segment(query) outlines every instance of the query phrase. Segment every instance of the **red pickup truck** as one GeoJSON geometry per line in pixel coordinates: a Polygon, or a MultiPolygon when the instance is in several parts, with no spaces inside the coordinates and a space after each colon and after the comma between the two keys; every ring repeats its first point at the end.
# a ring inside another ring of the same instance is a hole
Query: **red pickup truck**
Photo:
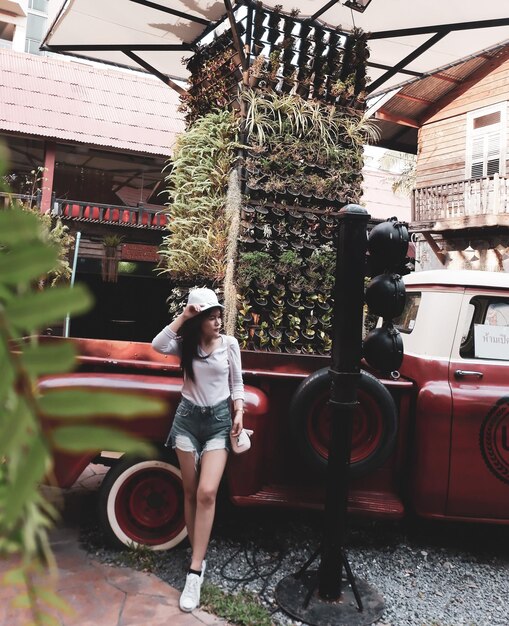
{"type": "MultiPolygon", "coordinates": [[[[362,374],[353,437],[349,507],[351,514],[400,519],[408,508],[423,517],[508,524],[509,520],[509,274],[446,270],[416,273],[405,277],[407,296],[405,310],[395,323],[403,336],[405,355],[401,369],[387,378],[378,378],[366,368],[362,374]]],[[[174,454],[162,448],[179,398],[182,380],[177,359],[154,352],[149,344],[75,338],[80,353],[77,373],[49,377],[41,382],[42,388],[81,387],[136,391],[165,398],[169,407],[166,418],[143,418],[127,423],[132,432],[155,443],[161,455],[153,459],[113,458],[106,450],[86,455],[58,455],[54,472],[61,487],[70,487],[90,461],[111,466],[105,478],[100,496],[100,516],[111,538],[124,544],[143,544],[155,549],[170,549],[186,537],[180,474],[174,454]]],[[[323,508],[329,431],[327,403],[330,384],[327,357],[244,351],[242,355],[246,393],[245,427],[254,430],[250,452],[229,459],[225,476],[231,500],[239,506],[323,508]]]]}

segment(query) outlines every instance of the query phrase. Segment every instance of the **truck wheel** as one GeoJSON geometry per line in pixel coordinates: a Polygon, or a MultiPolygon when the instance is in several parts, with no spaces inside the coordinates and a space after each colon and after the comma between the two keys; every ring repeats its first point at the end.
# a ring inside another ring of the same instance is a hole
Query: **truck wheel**
{"type": "MultiPolygon", "coordinates": [[[[393,397],[378,379],[362,370],[358,392],[359,405],[354,416],[350,470],[351,477],[360,477],[376,469],[386,461],[395,446],[398,423],[397,409],[393,397]]],[[[297,389],[291,401],[290,413],[297,445],[311,468],[323,472],[327,466],[330,422],[327,404],[330,394],[330,378],[327,367],[315,372],[304,380],[297,389]]]]}
{"type": "Polygon", "coordinates": [[[151,460],[135,459],[131,457],[120,461],[108,472],[102,484],[99,501],[101,522],[110,540],[115,544],[132,546],[142,545],[154,550],[168,550],[179,544],[187,535],[184,517],[184,499],[180,469],[169,460],[151,460]]]}

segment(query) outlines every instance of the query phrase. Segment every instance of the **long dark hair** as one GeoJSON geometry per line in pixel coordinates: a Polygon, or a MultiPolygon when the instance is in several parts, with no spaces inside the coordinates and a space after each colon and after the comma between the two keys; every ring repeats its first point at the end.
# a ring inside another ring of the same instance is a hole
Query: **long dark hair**
{"type": "Polygon", "coordinates": [[[220,307],[213,307],[185,321],[181,328],[179,333],[182,338],[181,351],[181,367],[187,377],[195,383],[195,378],[193,368],[193,360],[197,358],[202,359],[208,358],[208,355],[203,357],[198,354],[198,348],[201,336],[201,326],[204,319],[209,316],[214,308],[221,310],[220,307]]]}

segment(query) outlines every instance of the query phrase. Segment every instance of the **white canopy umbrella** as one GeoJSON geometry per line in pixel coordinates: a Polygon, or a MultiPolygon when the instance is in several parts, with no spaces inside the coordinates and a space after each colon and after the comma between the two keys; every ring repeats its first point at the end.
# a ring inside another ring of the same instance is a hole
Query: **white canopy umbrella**
{"type": "MultiPolygon", "coordinates": [[[[264,0],[263,6],[272,10],[279,3],[286,14],[295,8],[300,10],[299,19],[309,17],[334,28],[340,27],[346,32],[357,26],[370,34],[370,56],[368,68],[373,93],[427,73],[438,67],[451,64],[465,57],[509,39],[508,0],[492,0],[482,3],[471,0],[294,0],[264,0]],[[353,11],[348,5],[368,5],[364,12],[353,11]]],[[[245,15],[247,2],[209,0],[67,0],[49,31],[43,45],[47,49],[152,72],[175,87],[171,79],[186,80],[188,73],[182,61],[192,55],[194,46],[222,22],[229,28],[228,11],[232,7],[238,21],[245,15]]]]}

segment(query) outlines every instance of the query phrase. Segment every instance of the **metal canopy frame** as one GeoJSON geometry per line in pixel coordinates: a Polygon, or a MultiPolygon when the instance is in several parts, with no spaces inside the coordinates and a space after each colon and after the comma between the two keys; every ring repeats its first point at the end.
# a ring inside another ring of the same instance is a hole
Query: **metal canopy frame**
{"type": "MultiPolygon", "coordinates": [[[[66,6],[62,7],[47,35],[42,47],[49,51],[75,54],[84,52],[117,51],[123,53],[140,67],[153,74],[180,93],[186,92],[175,80],[183,80],[182,77],[171,76],[140,57],[136,52],[191,52],[195,50],[202,39],[226,20],[229,20],[232,29],[235,48],[239,54],[243,71],[248,70],[248,60],[237,27],[235,13],[240,6],[254,6],[254,0],[238,0],[234,7],[231,0],[223,0],[224,12],[220,19],[214,21],[183,11],[177,10],[159,2],[148,0],[129,0],[130,2],[203,27],[198,36],[192,42],[139,44],[135,43],[111,44],[106,43],[88,44],[52,44],[48,41],[66,6]]],[[[396,74],[401,74],[414,77],[421,77],[426,73],[408,69],[408,65],[434,46],[452,32],[509,26],[509,18],[504,18],[470,21],[377,31],[367,33],[368,39],[373,41],[431,34],[431,37],[419,45],[409,54],[394,64],[390,64],[373,61],[368,61],[368,67],[386,71],[369,85],[368,92],[372,94],[396,74]]],[[[328,24],[324,15],[341,0],[329,0],[307,18],[301,18],[302,22],[317,22],[320,17],[322,23],[328,24]]],[[[268,3],[263,7],[270,11],[274,8],[268,3]]],[[[88,58],[95,61],[100,60],[90,55],[88,58]]],[[[124,65],[131,70],[132,66],[124,65]]]]}

